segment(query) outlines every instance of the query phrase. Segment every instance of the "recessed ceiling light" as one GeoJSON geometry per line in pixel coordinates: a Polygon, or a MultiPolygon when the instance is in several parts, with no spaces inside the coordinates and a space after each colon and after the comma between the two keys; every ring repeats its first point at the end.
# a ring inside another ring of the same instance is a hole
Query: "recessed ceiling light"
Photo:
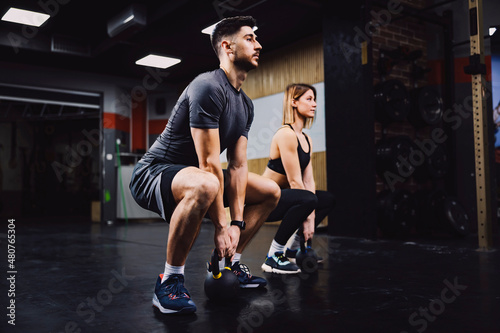
{"type": "Polygon", "coordinates": [[[132,20],[132,18],[133,20],[135,16],[133,15],[131,15],[128,17],[124,20],[123,19],[123,24],[124,24],[132,20]]]}
{"type": "MultiPolygon", "coordinates": [[[[204,28],[201,32],[205,34],[211,35],[213,31],[215,28],[215,26],[221,21],[219,21],[208,27],[204,28]]],[[[256,31],[258,28],[259,27],[255,26],[253,27],[253,31],[256,31]]]]}
{"type": "Polygon", "coordinates": [[[205,34],[211,35],[213,30],[215,29],[215,25],[216,26],[218,22],[210,26],[203,29],[201,32],[205,34]]]}
{"type": "Polygon", "coordinates": [[[494,36],[492,35],[496,32],[497,28],[495,27],[490,27],[489,30],[489,36],[494,36]]]}
{"type": "Polygon", "coordinates": [[[160,68],[165,69],[181,62],[181,60],[180,59],[162,56],[150,54],[150,55],[136,61],[136,64],[139,65],[160,68]]]}
{"type": "Polygon", "coordinates": [[[4,15],[1,20],[10,22],[39,27],[49,19],[50,15],[43,13],[35,12],[11,7],[4,15]]]}

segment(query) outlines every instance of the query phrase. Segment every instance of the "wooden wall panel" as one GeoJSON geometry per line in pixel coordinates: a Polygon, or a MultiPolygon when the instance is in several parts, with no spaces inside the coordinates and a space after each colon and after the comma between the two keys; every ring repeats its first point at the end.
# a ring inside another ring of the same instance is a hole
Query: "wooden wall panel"
{"type": "Polygon", "coordinates": [[[249,172],[252,172],[258,174],[262,174],[264,171],[266,167],[268,162],[268,158],[260,158],[256,159],[253,159],[248,161],[248,166],[249,172]]]}
{"type": "Polygon", "coordinates": [[[325,151],[312,154],[312,158],[313,172],[316,185],[316,189],[321,190],[327,190],[327,179],[326,156],[326,152],[325,151]]]}
{"type": "Polygon", "coordinates": [[[264,44],[258,69],[250,72],[242,87],[246,94],[253,99],[283,92],[288,84],[301,82],[311,84],[313,84],[324,81],[324,73],[323,50],[322,36],[313,36],[273,52],[266,53],[264,44]]]}
{"type": "MultiPolygon", "coordinates": [[[[319,190],[326,190],[327,181],[326,164],[326,152],[324,151],[322,152],[313,152],[312,157],[314,180],[315,178],[316,188],[319,190]]],[[[259,175],[263,173],[267,165],[268,158],[260,158],[256,159],[248,160],[248,170],[259,175]]],[[[221,164],[223,168],[227,168],[227,161],[221,164]]]]}

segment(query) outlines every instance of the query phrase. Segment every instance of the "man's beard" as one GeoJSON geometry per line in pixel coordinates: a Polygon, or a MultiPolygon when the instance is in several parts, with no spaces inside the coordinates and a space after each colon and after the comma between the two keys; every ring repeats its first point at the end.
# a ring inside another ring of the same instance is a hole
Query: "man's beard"
{"type": "Polygon", "coordinates": [[[249,59],[238,57],[238,54],[235,54],[234,66],[241,69],[245,70],[246,72],[250,72],[249,71],[257,68],[258,66],[259,65],[254,65],[249,59]]]}

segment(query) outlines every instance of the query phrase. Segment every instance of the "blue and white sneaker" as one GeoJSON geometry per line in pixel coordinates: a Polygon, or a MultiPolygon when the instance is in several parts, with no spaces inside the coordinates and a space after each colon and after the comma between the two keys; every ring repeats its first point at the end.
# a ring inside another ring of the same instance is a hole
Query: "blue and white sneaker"
{"type": "Polygon", "coordinates": [[[155,288],[154,296],[152,301],[153,305],[163,313],[168,314],[184,314],[196,312],[196,307],[184,285],[184,276],[180,274],[172,274],[167,280],[161,283],[164,274],[159,274],[155,288]]]}
{"type": "Polygon", "coordinates": [[[282,274],[296,274],[301,272],[300,268],[295,264],[290,262],[283,252],[275,252],[272,257],[266,257],[265,261],[261,267],[264,272],[282,274]]]}
{"type": "Polygon", "coordinates": [[[240,283],[240,288],[256,288],[263,287],[267,285],[267,281],[263,278],[252,275],[247,265],[239,263],[239,261],[232,264],[231,268],[232,272],[236,275],[240,283]]]}
{"type": "MultiPolygon", "coordinates": [[[[287,248],[285,255],[289,260],[292,263],[296,263],[296,258],[298,251],[298,249],[294,250],[287,248]]],[[[318,264],[322,263],[324,262],[324,258],[320,256],[314,251],[313,254],[316,259],[318,264]]],[[[309,246],[307,246],[307,248],[308,250],[313,249],[309,246]]]]}

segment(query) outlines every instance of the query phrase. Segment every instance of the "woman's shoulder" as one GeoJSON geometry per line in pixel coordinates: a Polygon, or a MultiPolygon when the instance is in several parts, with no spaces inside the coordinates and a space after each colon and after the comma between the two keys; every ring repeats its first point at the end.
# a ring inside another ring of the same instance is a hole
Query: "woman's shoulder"
{"type": "Polygon", "coordinates": [[[276,131],[275,135],[294,136],[295,136],[295,133],[293,129],[288,125],[283,125],[276,131]]]}
{"type": "Polygon", "coordinates": [[[298,142],[297,141],[295,132],[289,126],[285,125],[284,125],[277,130],[273,138],[273,141],[275,141],[280,145],[288,145],[297,146],[298,142]]]}

